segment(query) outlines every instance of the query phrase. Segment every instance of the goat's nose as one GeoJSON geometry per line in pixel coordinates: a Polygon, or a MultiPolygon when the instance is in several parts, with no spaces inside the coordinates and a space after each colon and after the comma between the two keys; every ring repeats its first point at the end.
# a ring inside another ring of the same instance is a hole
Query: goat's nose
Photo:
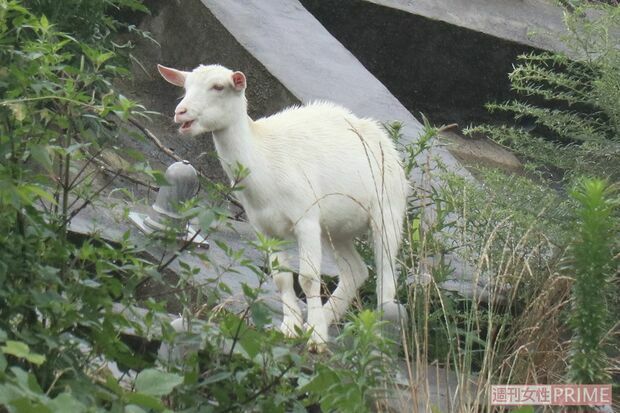
{"type": "Polygon", "coordinates": [[[181,115],[186,113],[187,112],[187,108],[185,107],[180,107],[182,108],[177,108],[175,112],[175,115],[181,115]]]}

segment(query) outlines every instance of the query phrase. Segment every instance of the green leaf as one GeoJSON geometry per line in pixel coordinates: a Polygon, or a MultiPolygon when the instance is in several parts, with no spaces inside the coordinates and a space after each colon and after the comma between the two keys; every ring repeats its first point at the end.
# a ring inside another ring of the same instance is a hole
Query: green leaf
{"type": "Polygon", "coordinates": [[[323,365],[318,365],[316,371],[315,376],[300,390],[303,392],[309,392],[319,396],[323,393],[327,391],[333,385],[341,382],[341,381],[336,372],[330,368],[323,365]]]}
{"type": "Polygon", "coordinates": [[[165,178],[165,176],[163,172],[156,170],[152,170],[151,175],[154,179],[155,181],[158,186],[169,186],[170,184],[165,178]]]}
{"type": "Polygon", "coordinates": [[[147,369],[140,372],[136,378],[135,385],[136,391],[149,395],[158,396],[165,396],[172,392],[172,390],[183,382],[183,377],[177,374],[169,373],[154,369],[147,369]]]}
{"type": "Polygon", "coordinates": [[[105,52],[107,53],[102,53],[97,55],[96,58],[95,63],[98,67],[99,66],[114,56],[116,54],[113,52],[105,52]]]}
{"type": "Polygon", "coordinates": [[[257,328],[262,329],[266,325],[271,322],[272,318],[271,317],[271,311],[269,307],[264,303],[259,301],[255,301],[250,307],[252,320],[254,324],[257,328]]]}
{"type": "Polygon", "coordinates": [[[62,393],[53,400],[47,405],[53,409],[51,410],[55,412],[72,413],[80,413],[86,410],[86,406],[67,393],[62,393]]]}
{"type": "Polygon", "coordinates": [[[123,393],[123,390],[114,377],[110,374],[106,379],[105,384],[107,388],[116,394],[119,395],[123,393]]]}
{"type": "Polygon", "coordinates": [[[25,397],[22,397],[11,401],[11,405],[12,405],[17,409],[13,411],[20,413],[52,413],[53,411],[46,406],[41,404],[40,402],[30,400],[25,397]]]}
{"type": "Polygon", "coordinates": [[[41,365],[45,360],[45,356],[35,353],[30,352],[29,346],[25,343],[17,341],[8,340],[5,346],[0,347],[0,348],[5,354],[9,354],[19,358],[23,358],[32,363],[37,365],[41,365]]]}
{"type": "Polygon", "coordinates": [[[47,30],[49,27],[50,26],[48,20],[44,14],[40,19],[40,25],[44,32],[47,31],[47,30]]]}
{"type": "Polygon", "coordinates": [[[36,185],[30,184],[26,185],[23,185],[18,188],[18,193],[22,199],[25,203],[31,203],[33,199],[37,196],[51,203],[55,204],[55,201],[51,193],[48,192],[44,189],[36,185]]]}
{"type": "Polygon", "coordinates": [[[230,371],[223,371],[225,372],[221,372],[211,375],[201,382],[202,385],[205,385],[214,383],[225,380],[232,376],[232,372],[230,371]]]}
{"type": "Polygon", "coordinates": [[[261,344],[264,340],[259,333],[253,330],[247,329],[243,334],[238,341],[241,346],[247,353],[250,359],[252,359],[259,353],[261,348],[261,344]]]}
{"type": "Polygon", "coordinates": [[[33,159],[47,171],[50,172],[52,169],[52,162],[49,153],[49,147],[46,145],[34,145],[30,147],[30,153],[33,159]]]}
{"type": "Polygon", "coordinates": [[[160,399],[150,395],[138,393],[125,393],[124,399],[129,403],[160,411],[164,409],[164,407],[160,399]]]}
{"type": "Polygon", "coordinates": [[[203,211],[198,215],[198,219],[200,227],[203,231],[207,232],[211,230],[211,226],[215,219],[216,219],[216,215],[212,209],[203,209],[203,211]]]}

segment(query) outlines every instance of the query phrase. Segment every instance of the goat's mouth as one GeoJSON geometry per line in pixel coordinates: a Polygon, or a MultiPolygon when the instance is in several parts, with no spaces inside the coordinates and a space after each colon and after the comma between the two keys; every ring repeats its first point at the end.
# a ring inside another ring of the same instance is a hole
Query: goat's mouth
{"type": "Polygon", "coordinates": [[[192,126],[195,120],[190,120],[182,123],[180,129],[181,132],[185,132],[191,129],[192,126]]]}

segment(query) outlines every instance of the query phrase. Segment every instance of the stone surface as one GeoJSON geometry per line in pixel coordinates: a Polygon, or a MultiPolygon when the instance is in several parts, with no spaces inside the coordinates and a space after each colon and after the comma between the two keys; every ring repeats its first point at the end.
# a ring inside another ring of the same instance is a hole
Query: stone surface
{"type": "Polygon", "coordinates": [[[563,10],[555,2],[547,0],[364,0],[372,3],[397,9],[445,22],[457,26],[481,32],[503,39],[543,49],[554,51],[563,51],[564,47],[560,38],[567,33],[563,21],[563,10]]]}
{"type": "MultiPolygon", "coordinates": [[[[405,142],[410,142],[417,139],[422,130],[422,125],[375,76],[371,73],[337,40],[296,0],[273,0],[262,2],[248,2],[241,0],[201,0],[238,41],[247,50],[295,96],[302,102],[310,102],[316,100],[328,100],[345,106],[358,115],[371,117],[383,122],[398,120],[404,123],[405,142]]],[[[445,164],[456,170],[462,170],[454,158],[445,150],[438,148],[434,155],[440,157],[445,164]]]]}
{"type": "Polygon", "coordinates": [[[384,407],[378,411],[395,413],[408,412],[458,412],[469,411],[466,406],[471,404],[476,394],[477,385],[473,377],[468,380],[459,377],[454,372],[434,364],[416,363],[410,363],[400,360],[395,368],[397,373],[392,381],[390,394],[386,397],[384,407]]]}
{"type": "Polygon", "coordinates": [[[465,166],[471,166],[475,168],[476,166],[497,167],[510,172],[517,172],[522,170],[522,165],[518,158],[510,151],[492,141],[487,138],[483,137],[470,138],[453,131],[444,131],[439,136],[440,142],[465,166]]]}

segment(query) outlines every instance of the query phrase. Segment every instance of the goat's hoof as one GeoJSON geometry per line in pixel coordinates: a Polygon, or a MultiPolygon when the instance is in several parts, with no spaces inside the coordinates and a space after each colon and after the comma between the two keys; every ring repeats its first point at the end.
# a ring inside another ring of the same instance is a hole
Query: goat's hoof
{"type": "Polygon", "coordinates": [[[281,324],[280,330],[286,337],[293,338],[299,337],[301,332],[303,331],[301,324],[296,322],[293,318],[285,318],[281,324]]]}
{"type": "Polygon", "coordinates": [[[308,342],[308,348],[310,352],[315,353],[323,353],[327,348],[327,344],[326,342],[328,333],[327,332],[327,328],[317,328],[317,326],[310,326],[307,322],[304,325],[306,331],[311,331],[310,338],[308,342]]]}
{"type": "Polygon", "coordinates": [[[308,344],[308,350],[312,353],[321,354],[319,353],[324,353],[327,349],[327,344],[324,342],[315,342],[311,340],[310,340],[308,344]]]}
{"type": "Polygon", "coordinates": [[[402,344],[402,338],[403,330],[408,323],[408,316],[406,307],[395,301],[382,303],[379,307],[382,321],[388,322],[381,326],[381,333],[396,343],[402,344]]]}

